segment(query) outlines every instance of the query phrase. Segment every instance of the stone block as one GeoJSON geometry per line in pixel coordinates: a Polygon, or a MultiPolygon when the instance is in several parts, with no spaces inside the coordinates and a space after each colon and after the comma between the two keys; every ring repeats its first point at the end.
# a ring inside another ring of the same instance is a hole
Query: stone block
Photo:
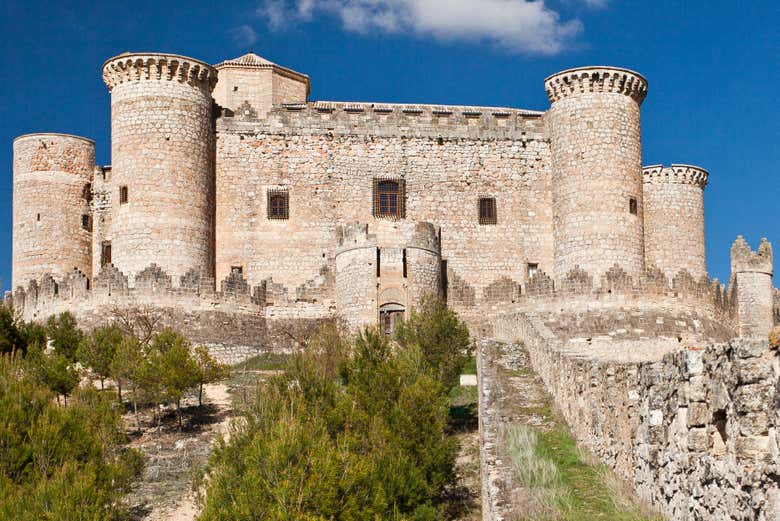
{"type": "Polygon", "coordinates": [[[694,402],[689,404],[688,410],[687,421],[689,427],[698,427],[707,425],[710,421],[711,414],[708,405],[702,402],[694,402]]]}
{"type": "Polygon", "coordinates": [[[744,458],[758,460],[768,459],[770,456],[770,440],[769,436],[740,436],[735,439],[735,451],[738,458],[744,458]]]}
{"type": "Polygon", "coordinates": [[[709,437],[706,428],[691,428],[688,433],[688,447],[691,452],[704,452],[708,450],[709,437]]]}

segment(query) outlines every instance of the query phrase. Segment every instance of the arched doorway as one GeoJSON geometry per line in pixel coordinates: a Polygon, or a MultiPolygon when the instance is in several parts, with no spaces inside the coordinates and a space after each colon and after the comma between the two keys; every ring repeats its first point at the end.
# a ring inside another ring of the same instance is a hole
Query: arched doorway
{"type": "Polygon", "coordinates": [[[386,335],[391,335],[393,332],[398,321],[403,319],[405,309],[402,305],[395,303],[389,303],[381,306],[379,310],[380,319],[379,323],[381,332],[386,335]]]}

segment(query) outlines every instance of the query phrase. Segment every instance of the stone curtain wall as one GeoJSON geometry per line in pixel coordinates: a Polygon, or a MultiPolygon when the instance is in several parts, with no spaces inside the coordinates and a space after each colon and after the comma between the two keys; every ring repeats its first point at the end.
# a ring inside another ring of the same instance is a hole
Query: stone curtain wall
{"type": "MultiPolygon", "coordinates": [[[[298,299],[294,302],[282,300],[273,306],[267,306],[269,287],[273,285],[266,280],[252,288],[240,274],[232,274],[220,283],[220,291],[214,291],[213,279],[202,277],[193,271],[179,278],[175,288],[171,276],[153,263],[138,274],[131,288],[127,276],[113,266],[108,266],[95,276],[92,287],[88,286],[86,275],[76,269],[64,278],[56,280],[48,274],[38,281],[31,281],[25,289],[20,288],[5,297],[22,315],[24,319],[42,321],[53,315],[68,311],[74,314],[83,328],[89,329],[113,320],[117,313],[141,310],[159,317],[160,327],[170,326],[179,330],[195,343],[207,345],[212,353],[222,360],[232,363],[265,351],[285,351],[297,347],[303,331],[311,329],[324,320],[331,320],[335,313],[335,304],[332,298],[322,298],[315,290],[326,281],[309,281],[308,300],[298,299]]],[[[323,279],[332,278],[324,273],[323,279]]]]}
{"type": "Polygon", "coordinates": [[[95,146],[93,141],[81,137],[58,134],[32,134],[17,138],[13,144],[14,159],[13,170],[13,225],[12,288],[26,285],[30,279],[40,279],[46,272],[62,277],[77,267],[91,277],[91,222],[82,227],[82,215],[90,216],[89,199],[91,192],[89,187],[95,156],[95,146]]]}
{"type": "MultiPolygon", "coordinates": [[[[587,346],[564,344],[534,315],[514,314],[500,318],[496,325],[496,337],[502,340],[524,342],[535,370],[540,374],[577,439],[632,484],[641,497],[651,502],[671,520],[773,520],[780,516],[780,492],[776,478],[779,448],[776,429],[780,421],[777,405],[778,373],[778,353],[767,341],[738,339],[722,344],[682,348],[660,343],[634,347],[644,352],[642,362],[621,358],[621,350],[594,350],[587,346]]],[[[631,353],[631,344],[626,342],[623,353],[631,353]]]]}
{"type": "Polygon", "coordinates": [[[529,261],[549,270],[552,265],[552,212],[550,180],[550,153],[541,114],[500,108],[318,103],[275,107],[264,120],[236,116],[221,118],[217,124],[217,277],[222,278],[232,265],[243,265],[251,282],[272,276],[284,285],[299,285],[334,257],[336,223],[361,222],[372,224],[384,222],[372,216],[373,178],[406,179],[406,220],[429,221],[441,226],[442,255],[454,277],[460,278],[464,291],[475,293],[477,301],[484,299],[485,289],[504,275],[519,284],[525,281],[529,261]],[[281,187],[290,189],[290,218],[287,222],[266,219],[266,190],[281,187]],[[478,221],[478,198],[496,197],[498,225],[480,225],[478,221]]]}

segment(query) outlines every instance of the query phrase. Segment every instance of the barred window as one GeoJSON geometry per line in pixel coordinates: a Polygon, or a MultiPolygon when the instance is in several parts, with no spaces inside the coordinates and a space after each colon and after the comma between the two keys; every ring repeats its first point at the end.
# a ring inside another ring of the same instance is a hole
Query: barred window
{"type": "Polygon", "coordinates": [[[405,184],[404,180],[374,179],[373,188],[373,215],[379,218],[400,219],[405,217],[405,184]]]}
{"type": "Polygon", "coordinates": [[[285,189],[272,189],[267,191],[267,218],[277,220],[285,220],[289,219],[289,192],[285,189]]]}
{"type": "Polygon", "coordinates": [[[496,199],[491,197],[479,198],[479,224],[488,225],[497,224],[497,216],[496,199]]]}

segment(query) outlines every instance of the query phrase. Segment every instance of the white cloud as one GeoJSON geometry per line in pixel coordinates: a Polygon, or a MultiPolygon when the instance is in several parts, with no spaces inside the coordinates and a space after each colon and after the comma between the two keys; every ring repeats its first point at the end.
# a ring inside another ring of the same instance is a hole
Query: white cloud
{"type": "Polygon", "coordinates": [[[231,36],[236,43],[242,47],[250,47],[254,45],[258,38],[257,34],[251,26],[247,25],[242,25],[232,28],[230,31],[231,36]]]}
{"type": "MultiPolygon", "coordinates": [[[[558,12],[546,5],[544,0],[529,1],[525,0],[263,0],[257,11],[272,29],[281,29],[299,22],[310,21],[316,13],[338,17],[345,30],[366,34],[377,33],[406,33],[432,37],[443,41],[460,40],[491,43],[514,52],[548,55],[559,53],[569,45],[582,30],[582,23],[576,19],[564,21],[558,12]]],[[[604,7],[608,0],[577,0],[589,7],[604,7]]]]}

